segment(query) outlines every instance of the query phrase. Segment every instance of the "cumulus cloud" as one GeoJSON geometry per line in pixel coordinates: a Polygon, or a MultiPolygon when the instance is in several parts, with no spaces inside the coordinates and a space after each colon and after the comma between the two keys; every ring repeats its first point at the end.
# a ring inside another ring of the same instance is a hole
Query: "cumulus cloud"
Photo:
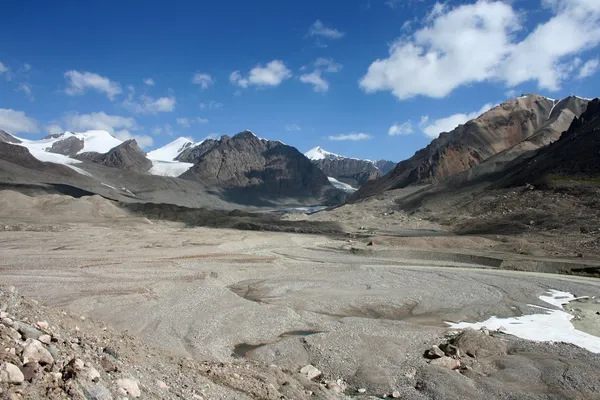
{"type": "Polygon", "coordinates": [[[105,130],[117,138],[124,141],[131,139],[135,139],[140,147],[143,148],[153,145],[153,141],[152,137],[142,134],[135,134],[131,132],[141,129],[134,118],[115,115],[110,115],[103,112],[94,112],[87,114],[74,114],[66,115],[63,119],[68,130],[77,132],[91,130],[105,130]]]}
{"type": "Polygon", "coordinates": [[[316,20],[311,26],[308,33],[308,36],[317,36],[326,38],[331,39],[339,39],[343,37],[344,33],[336,29],[327,27],[325,25],[321,20],[316,20]]]}
{"type": "Polygon", "coordinates": [[[388,135],[391,136],[408,135],[413,133],[413,129],[411,121],[407,121],[407,122],[400,124],[395,123],[395,124],[390,127],[388,131],[388,135]]]}
{"type": "Polygon", "coordinates": [[[367,140],[372,138],[372,136],[366,133],[351,133],[349,134],[342,134],[334,136],[328,136],[328,140],[335,141],[354,141],[367,140]]]}
{"type": "Polygon", "coordinates": [[[289,79],[292,75],[291,71],[286,66],[284,62],[279,60],[272,60],[264,66],[259,64],[250,70],[249,74],[245,76],[238,70],[231,73],[229,82],[242,88],[246,88],[252,85],[260,87],[275,87],[281,84],[284,80],[289,79]]]}
{"type": "MultiPolygon", "coordinates": [[[[324,73],[334,73],[338,72],[342,69],[342,65],[336,62],[331,58],[325,58],[321,57],[316,60],[314,64],[315,68],[314,72],[302,74],[299,78],[301,82],[313,85],[313,90],[316,92],[327,92],[329,88],[329,83],[323,76],[324,73]]],[[[302,68],[306,70],[306,67],[302,68]]]]}
{"type": "Polygon", "coordinates": [[[205,73],[201,73],[197,72],[198,73],[195,73],[192,79],[192,83],[195,84],[200,85],[201,88],[204,89],[208,88],[210,85],[214,84],[214,81],[210,74],[205,73]]]}
{"type": "Polygon", "coordinates": [[[155,86],[155,81],[151,78],[147,78],[143,80],[143,83],[148,86],[155,86]]]}
{"type": "Polygon", "coordinates": [[[595,74],[600,66],[600,58],[596,58],[586,62],[581,68],[577,76],[578,79],[584,79],[591,76],[595,74]]]}
{"type": "Polygon", "coordinates": [[[466,114],[462,113],[458,113],[450,116],[432,121],[426,116],[421,117],[420,127],[425,135],[432,138],[437,138],[441,132],[449,132],[458,126],[478,117],[495,106],[489,102],[483,106],[480,110],[466,114]]]}
{"type": "Polygon", "coordinates": [[[11,109],[0,108],[0,129],[12,134],[27,133],[38,133],[40,130],[38,123],[33,119],[29,117],[22,111],[18,111],[11,109]]]}
{"type": "Polygon", "coordinates": [[[1,62],[0,63],[0,74],[7,72],[8,72],[9,69],[1,62]]]}
{"type": "Polygon", "coordinates": [[[299,125],[295,124],[287,124],[289,125],[285,125],[285,130],[289,132],[296,132],[301,131],[301,129],[299,125]]]}
{"type": "Polygon", "coordinates": [[[137,114],[156,114],[162,112],[170,112],[174,111],[176,103],[176,98],[173,96],[154,98],[144,94],[135,99],[133,89],[131,88],[127,99],[123,102],[123,106],[130,111],[137,114]]]}
{"type": "Polygon", "coordinates": [[[95,73],[71,70],[64,74],[68,85],[64,92],[70,95],[82,95],[89,89],[97,91],[106,94],[111,101],[115,99],[116,96],[122,93],[121,86],[116,82],[112,81],[108,78],[95,73]]]}
{"type": "Polygon", "coordinates": [[[322,73],[320,70],[316,70],[308,74],[302,74],[299,78],[301,82],[313,85],[313,90],[316,92],[327,92],[329,88],[329,83],[322,77],[322,73]]]}
{"type": "Polygon", "coordinates": [[[529,81],[535,81],[540,89],[556,90],[573,75],[573,57],[600,44],[600,3],[596,0],[541,0],[541,4],[551,12],[551,17],[524,35],[515,35],[524,28],[521,19],[522,13],[509,2],[480,0],[475,3],[451,7],[437,2],[425,20],[422,28],[415,31],[412,35],[399,38],[390,45],[388,57],[374,61],[360,82],[360,87],[368,93],[379,91],[388,91],[401,100],[421,95],[437,98],[445,97],[455,89],[468,84],[489,81],[500,81],[510,88],[529,81]]]}
{"type": "Polygon", "coordinates": [[[46,132],[51,135],[54,134],[58,134],[64,132],[64,130],[61,125],[53,123],[48,125],[45,128],[46,132]]]}

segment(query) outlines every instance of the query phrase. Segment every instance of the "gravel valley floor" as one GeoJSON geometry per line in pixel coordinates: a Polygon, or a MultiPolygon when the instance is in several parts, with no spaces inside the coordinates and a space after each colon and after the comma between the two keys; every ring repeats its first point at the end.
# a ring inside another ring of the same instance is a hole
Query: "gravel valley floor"
{"type": "MultiPolygon", "coordinates": [[[[368,239],[337,238],[315,235],[190,227],[175,222],[153,221],[125,214],[106,201],[78,199],[82,207],[68,206],[82,215],[60,213],[55,198],[45,203],[46,220],[19,218],[3,215],[0,242],[2,281],[54,311],[63,309],[90,322],[88,330],[105,323],[117,332],[126,330],[145,345],[178,359],[249,366],[267,374],[269,365],[276,365],[295,390],[286,395],[274,379],[278,395],[291,398],[338,398],[346,395],[377,399],[389,393],[409,399],[512,398],[552,399],[600,398],[600,356],[569,343],[533,343],[510,335],[510,326],[461,339],[450,323],[487,321],[490,317],[514,318],[561,309],[539,299],[554,289],[588,299],[564,307],[579,309],[577,327],[591,335],[600,335],[597,310],[600,281],[593,278],[499,269],[483,245],[458,256],[456,251],[428,251],[423,247],[410,249],[410,238],[399,243],[380,237],[373,246],[367,246],[368,239]],[[310,364],[322,371],[322,385],[312,389],[297,376],[301,368],[310,364]],[[435,344],[446,350],[432,362],[423,354],[435,344]]],[[[279,398],[233,384],[230,380],[208,376],[206,398],[279,398]]],[[[177,363],[166,357],[153,363],[177,363]]],[[[486,239],[472,238],[477,243],[486,239]]]]}

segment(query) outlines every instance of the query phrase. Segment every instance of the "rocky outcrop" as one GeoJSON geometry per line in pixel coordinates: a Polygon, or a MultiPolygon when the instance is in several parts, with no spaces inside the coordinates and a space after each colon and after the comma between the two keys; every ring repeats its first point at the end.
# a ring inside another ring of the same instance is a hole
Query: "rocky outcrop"
{"type": "Polygon", "coordinates": [[[46,150],[46,151],[54,153],[61,154],[69,156],[74,156],[84,148],[84,140],[74,136],[70,136],[62,140],[54,142],[51,147],[46,150]]]}
{"type": "Polygon", "coordinates": [[[192,163],[196,163],[204,154],[218,146],[219,141],[214,139],[208,139],[195,146],[190,146],[185,148],[175,159],[176,161],[192,163]]]}
{"type": "Polygon", "coordinates": [[[131,139],[113,148],[108,152],[104,154],[92,153],[82,153],[78,158],[106,166],[107,167],[116,168],[133,172],[146,172],[152,167],[152,163],[141,150],[134,139],[131,139]]]}
{"type": "Polygon", "coordinates": [[[7,132],[2,130],[0,130],[0,142],[7,143],[11,143],[16,144],[21,143],[21,140],[18,139],[13,136],[7,132]]]}
{"type": "Polygon", "coordinates": [[[381,178],[367,183],[351,197],[350,201],[356,201],[385,191],[413,185],[436,183],[481,163],[499,153],[503,153],[504,161],[509,161],[518,157],[525,152],[537,149],[556,139],[569,123],[586,108],[587,100],[575,97],[571,97],[558,101],[537,95],[527,95],[506,102],[488,111],[477,118],[459,126],[450,132],[443,132],[425,148],[419,151],[411,158],[401,162],[388,174],[381,178]]]}
{"type": "Polygon", "coordinates": [[[259,138],[249,131],[245,131],[232,137],[224,136],[219,140],[207,141],[193,149],[198,158],[192,158],[192,152],[177,159],[181,161],[193,161],[195,165],[179,178],[203,182],[209,185],[225,189],[229,196],[236,197],[244,196],[249,199],[252,195],[256,200],[265,198],[276,199],[292,198],[297,199],[331,199],[337,197],[336,201],[340,201],[345,195],[331,185],[323,172],[295,148],[276,141],[271,141],[259,138]]]}
{"type": "Polygon", "coordinates": [[[397,163],[393,162],[394,161],[383,160],[379,160],[374,162],[376,167],[380,170],[382,175],[385,175],[395,167],[397,163]]]}
{"type": "Polygon", "coordinates": [[[381,172],[372,162],[364,160],[348,158],[329,159],[325,158],[320,160],[313,160],[312,162],[322,170],[327,175],[354,187],[359,187],[370,180],[379,178],[382,175],[381,172]]]}

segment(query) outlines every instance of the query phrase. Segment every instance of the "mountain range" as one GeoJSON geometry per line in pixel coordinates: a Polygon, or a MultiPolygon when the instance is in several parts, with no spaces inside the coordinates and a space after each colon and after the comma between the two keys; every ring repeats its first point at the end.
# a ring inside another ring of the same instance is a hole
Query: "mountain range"
{"type": "MultiPolygon", "coordinates": [[[[522,163],[535,161],[561,141],[561,151],[576,148],[587,155],[584,145],[565,145],[563,131],[571,132],[593,118],[598,103],[574,96],[559,100],[531,94],[507,101],[449,132],[443,132],[426,147],[416,152],[414,156],[397,164],[390,161],[370,161],[341,156],[316,147],[303,154],[296,149],[278,141],[262,139],[248,130],[235,135],[195,142],[186,138],[179,138],[162,147],[146,153],[142,151],[134,140],[120,141],[106,131],[96,130],[78,133],[68,132],[50,135],[40,140],[28,140],[0,130],[0,186],[49,192],[65,190],[74,193],[96,193],[108,198],[128,202],[162,202],[186,206],[231,208],[236,205],[259,206],[338,204],[345,201],[354,202],[390,190],[419,185],[428,185],[433,192],[472,185],[483,180],[489,182],[503,180],[517,165],[524,171],[534,171],[529,163],[526,169],[522,163]]],[[[568,161],[555,149],[551,156],[544,156],[544,165],[548,168],[557,163],[568,161]]],[[[590,141],[597,136],[597,129],[586,135],[569,134],[572,140],[593,146],[590,141]]],[[[585,171],[591,168],[578,165],[585,171]]],[[[593,159],[589,165],[597,167],[593,159]]]]}
{"type": "Polygon", "coordinates": [[[339,155],[329,152],[318,146],[303,154],[308,158],[327,175],[356,189],[368,181],[381,177],[391,170],[395,165],[395,162],[384,160],[375,161],[352,158],[339,155]]]}

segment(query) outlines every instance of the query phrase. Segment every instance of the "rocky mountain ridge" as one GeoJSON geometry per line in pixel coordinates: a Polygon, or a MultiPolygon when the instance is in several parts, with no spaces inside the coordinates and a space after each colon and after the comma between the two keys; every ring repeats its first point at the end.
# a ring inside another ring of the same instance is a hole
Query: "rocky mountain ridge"
{"type": "Polygon", "coordinates": [[[509,161],[518,157],[528,151],[540,148],[557,139],[563,131],[567,129],[572,120],[585,110],[588,100],[573,96],[558,101],[537,95],[526,95],[505,102],[486,112],[477,118],[459,126],[450,132],[443,132],[426,147],[418,151],[409,159],[401,162],[388,174],[361,187],[351,198],[351,202],[389,190],[401,188],[412,185],[435,183],[467,170],[501,153],[504,161],[509,161]]]}

